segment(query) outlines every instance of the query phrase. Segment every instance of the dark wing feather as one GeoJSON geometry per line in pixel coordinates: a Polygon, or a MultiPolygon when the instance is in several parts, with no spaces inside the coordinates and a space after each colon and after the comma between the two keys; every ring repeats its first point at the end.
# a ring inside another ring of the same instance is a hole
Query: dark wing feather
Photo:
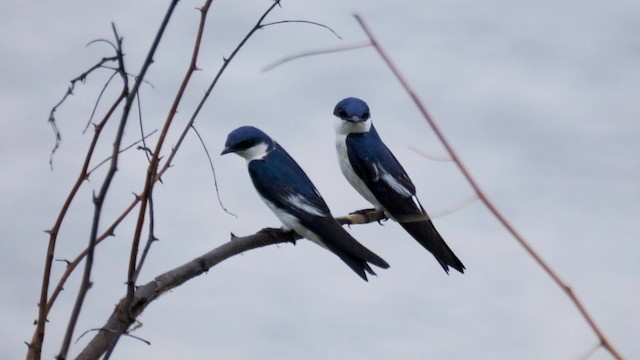
{"type": "Polygon", "coordinates": [[[293,207],[286,201],[287,197],[295,195],[303,198],[307,203],[326,215],[331,214],[328,207],[311,181],[305,173],[293,159],[289,156],[287,152],[276,144],[274,149],[263,160],[254,160],[249,163],[248,168],[253,183],[256,189],[263,197],[282,209],[286,209],[299,219],[303,220],[309,217],[308,213],[293,207]]]}
{"type": "Polygon", "coordinates": [[[370,131],[365,133],[352,133],[347,136],[346,144],[349,160],[355,172],[366,185],[376,198],[392,216],[401,221],[403,217],[414,218],[423,216],[423,210],[412,198],[416,193],[414,185],[402,166],[382,141],[373,126],[370,131]],[[394,178],[397,183],[404,188],[409,195],[400,193],[384,180],[381,174],[382,170],[394,178]]]}
{"type": "Polygon", "coordinates": [[[427,214],[415,197],[415,187],[399,162],[382,141],[373,126],[368,133],[353,133],[347,136],[346,143],[349,160],[355,172],[365,184],[380,203],[400,224],[408,233],[426,249],[432,253],[448,274],[449,265],[463,274],[465,267],[445,242],[430,220],[427,214]],[[383,171],[393,177],[406,191],[402,192],[390,185],[390,181],[385,181],[381,174],[383,171]]]}

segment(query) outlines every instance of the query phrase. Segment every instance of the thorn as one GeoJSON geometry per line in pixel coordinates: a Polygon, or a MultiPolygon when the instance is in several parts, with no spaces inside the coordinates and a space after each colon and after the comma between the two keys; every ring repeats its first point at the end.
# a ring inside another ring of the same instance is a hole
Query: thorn
{"type": "Polygon", "coordinates": [[[230,233],[230,240],[232,241],[237,239],[238,238],[234,233],[230,233]]]}
{"type": "Polygon", "coordinates": [[[44,232],[50,235],[52,234],[52,230],[50,229],[48,230],[44,230],[44,232]]]}
{"type": "Polygon", "coordinates": [[[23,342],[27,345],[27,346],[30,350],[33,346],[32,344],[26,341],[23,342]]]}
{"type": "Polygon", "coordinates": [[[200,258],[198,258],[198,262],[201,268],[201,269],[205,274],[208,273],[209,268],[206,265],[206,261],[204,259],[200,258]]]}

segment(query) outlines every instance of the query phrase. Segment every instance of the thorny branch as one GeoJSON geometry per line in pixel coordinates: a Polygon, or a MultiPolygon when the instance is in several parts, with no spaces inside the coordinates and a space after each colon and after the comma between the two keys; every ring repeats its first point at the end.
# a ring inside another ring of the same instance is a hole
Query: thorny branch
{"type": "MultiPolygon", "coordinates": [[[[244,252],[266,246],[296,241],[301,238],[292,231],[280,231],[273,232],[259,232],[253,235],[242,237],[231,236],[231,240],[215,249],[157,277],[148,283],[137,287],[132,299],[129,303],[125,298],[121,299],[104,326],[100,328],[98,332],[77,357],[78,360],[98,359],[110,349],[114,348],[119,336],[126,333],[130,326],[135,323],[136,319],[146,308],[150,304],[162,295],[187,281],[207,272],[211,268],[225,260],[244,252]]],[[[357,212],[343,217],[335,218],[339,223],[352,225],[369,223],[385,219],[383,213],[378,211],[371,211],[367,212],[357,212]]]]}
{"type": "Polygon", "coordinates": [[[55,139],[55,143],[50,155],[49,163],[52,170],[53,168],[53,157],[60,145],[62,138],[54,115],[57,110],[73,92],[77,81],[84,82],[89,75],[94,71],[105,66],[103,65],[108,62],[112,62],[117,60],[117,56],[116,56],[102,58],[99,62],[77,77],[71,80],[67,91],[62,98],[51,110],[48,119],[54,133],[55,139]]]}
{"type": "Polygon", "coordinates": [[[85,267],[80,287],[69,321],[57,359],[66,359],[75,327],[87,293],[91,286],[91,282],[90,278],[92,270],[96,242],[100,220],[104,202],[117,169],[121,141],[123,136],[127,118],[126,113],[130,107],[132,94],[129,92],[128,79],[125,69],[122,46],[122,39],[118,34],[114,25],[112,24],[117,50],[118,70],[123,82],[123,90],[126,95],[126,100],[124,105],[123,112],[113,146],[113,149],[110,167],[105,177],[98,194],[94,196],[94,214],[92,223],[87,256],[86,255],[85,267]]]}
{"type": "Polygon", "coordinates": [[[449,155],[463,175],[478,197],[487,208],[535,261],[569,297],[598,338],[601,346],[605,348],[613,357],[619,360],[623,359],[622,356],[607,338],[572,289],[533,248],[519,232],[512,225],[489,199],[472,176],[464,164],[445,137],[436,123],[429,113],[424,105],[394,64],[389,56],[376,39],[360,15],[355,14],[354,16],[371,42],[377,52],[412,99],[435,134],[446,149],[449,155]]]}
{"type": "MultiPolygon", "coordinates": [[[[28,359],[40,359],[45,330],[46,319],[48,311],[48,304],[47,299],[52,266],[58,234],[64,220],[69,209],[83,182],[88,179],[88,168],[93,157],[94,151],[102,131],[107,121],[115,111],[126,96],[128,90],[124,86],[121,93],[108,110],[101,121],[94,127],[94,134],[86,154],[85,159],[79,174],[58,215],[54,224],[51,229],[46,231],[49,235],[49,240],[45,262],[43,278],[41,288],[40,298],[38,304],[38,318],[36,321],[36,329],[29,344],[29,348],[27,356],[28,359]]],[[[88,70],[76,78],[71,80],[71,84],[67,92],[63,98],[50,112],[49,121],[53,128],[56,138],[56,144],[50,156],[54,156],[53,155],[59,145],[61,137],[55,122],[54,114],[57,109],[72,92],[77,81],[84,81],[89,74],[95,70],[103,66],[105,62],[117,60],[117,56],[105,58],[88,70]]]]}

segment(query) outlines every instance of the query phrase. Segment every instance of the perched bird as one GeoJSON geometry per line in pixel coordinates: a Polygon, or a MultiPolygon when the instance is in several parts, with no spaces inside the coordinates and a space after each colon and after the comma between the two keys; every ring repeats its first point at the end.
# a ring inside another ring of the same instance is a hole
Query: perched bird
{"type": "Polygon", "coordinates": [[[386,216],[396,221],[415,239],[425,248],[432,253],[448,274],[450,266],[463,274],[465,267],[445,242],[438,232],[416,196],[416,190],[414,185],[400,163],[382,141],[372,123],[368,105],[360,99],[351,97],[342,100],[335,106],[333,114],[338,118],[335,123],[336,137],[336,146],[340,167],[345,177],[358,192],[378,210],[383,210],[386,216]]]}
{"type": "Polygon", "coordinates": [[[367,282],[367,273],[375,275],[368,263],[384,268],[389,268],[388,263],[355,240],[334,218],[324,200],[306,174],[282,147],[261,130],[250,126],[243,126],[231,132],[228,136],[222,155],[233,152],[246,159],[249,173],[255,188],[263,200],[281,221],[285,230],[293,230],[300,235],[316,243],[334,253],[362,278],[367,282]]]}

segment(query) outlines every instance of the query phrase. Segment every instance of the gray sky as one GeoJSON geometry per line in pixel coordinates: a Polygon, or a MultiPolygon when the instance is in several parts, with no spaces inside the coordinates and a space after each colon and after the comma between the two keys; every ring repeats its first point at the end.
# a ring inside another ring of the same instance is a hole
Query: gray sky
{"type": "MultiPolygon", "coordinates": [[[[330,0],[311,3],[285,2],[270,20],[300,19],[322,22],[343,36],[343,41],[317,26],[290,24],[266,28],[256,34],[229,67],[196,123],[212,154],[219,154],[229,130],[248,124],[260,127],[288,150],[313,180],[336,216],[369,206],[341,176],[335,155],[332,108],[343,97],[356,96],[368,101],[378,131],[412,177],[423,205],[434,215],[455,207],[473,194],[452,163],[428,160],[408,148],[413,147],[436,157],[445,154],[419,113],[372,49],[304,58],[262,74],[261,67],[293,53],[363,41],[364,36],[351,14],[362,14],[489,196],[519,230],[573,288],[615,345],[629,358],[640,357],[640,313],[636,307],[640,291],[640,121],[640,4],[636,1],[540,1],[527,3],[500,1],[406,1],[393,4],[330,0]]],[[[325,359],[430,358],[469,359],[576,359],[596,345],[596,338],[569,301],[477,201],[455,213],[435,219],[436,226],[469,271],[446,276],[432,256],[392,222],[353,227],[348,231],[392,265],[365,284],[332,254],[307,241],[253,251],[230,260],[168,294],[147,309],[135,334],[153,343],[149,346],[127,337],[118,344],[117,358],[325,359]]],[[[110,21],[123,36],[128,69],[137,72],[166,7],[157,1],[27,3],[11,0],[0,4],[0,105],[4,112],[5,131],[0,132],[2,243],[0,280],[5,291],[0,300],[5,326],[0,328],[0,359],[23,358],[33,330],[47,240],[46,235],[77,174],[91,134],[81,134],[107,72],[89,78],[56,114],[64,138],[51,172],[47,163],[54,139],[46,120],[51,107],[61,98],[70,80],[110,52],[105,45],[84,46],[94,38],[112,39],[110,21]]],[[[238,218],[225,214],[218,204],[205,154],[192,133],[155,192],[158,241],[141,276],[142,283],[227,241],[230,232],[242,236],[279,223],[253,190],[242,158],[213,156],[223,202],[238,218]]],[[[145,129],[156,129],[162,123],[189,61],[201,1],[181,1],[147,78],[154,86],[143,86],[141,97],[145,129]]],[[[172,145],[218,67],[270,1],[214,1],[206,31],[198,71],[189,88],[169,140],[172,145]]],[[[102,326],[123,293],[133,220],[128,218],[98,251],[91,290],[75,334],[102,326]]],[[[97,171],[83,187],[62,228],[56,258],[71,259],[86,245],[91,215],[91,192],[101,184],[105,172],[97,171]]],[[[139,151],[129,151],[124,156],[105,209],[104,226],[116,217],[143,185],[145,156],[139,151]]],[[[78,287],[78,274],[72,277],[49,318],[44,358],[56,355],[78,287]]],[[[139,137],[138,122],[128,123],[126,143],[139,137]]],[[[100,160],[110,152],[111,138],[99,145],[100,160]]],[[[71,349],[74,356],[91,338],[86,335],[71,349]]],[[[63,263],[55,263],[54,280],[64,271],[63,263]]],[[[602,349],[590,359],[609,359],[602,349]]]]}

